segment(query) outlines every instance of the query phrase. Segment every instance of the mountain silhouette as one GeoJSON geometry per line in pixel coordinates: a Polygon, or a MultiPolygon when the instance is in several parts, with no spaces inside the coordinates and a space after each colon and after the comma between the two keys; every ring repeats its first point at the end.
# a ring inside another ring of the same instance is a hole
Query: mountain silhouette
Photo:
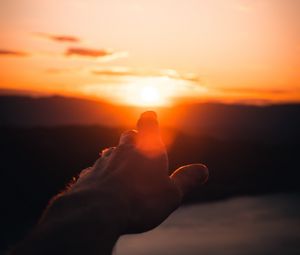
{"type": "MultiPolygon", "coordinates": [[[[163,109],[158,109],[158,114],[162,110],[164,115],[168,116],[164,123],[170,127],[194,135],[204,134],[223,139],[238,139],[276,141],[299,141],[300,137],[300,133],[298,132],[300,120],[300,104],[272,105],[266,106],[243,105],[208,103],[197,104],[181,105],[163,109]]],[[[29,127],[42,126],[46,127],[68,125],[98,125],[110,127],[133,127],[134,123],[138,116],[143,110],[135,107],[112,105],[108,103],[104,102],[82,99],[62,97],[58,96],[46,97],[10,96],[0,96],[0,126],[29,127]]]]}

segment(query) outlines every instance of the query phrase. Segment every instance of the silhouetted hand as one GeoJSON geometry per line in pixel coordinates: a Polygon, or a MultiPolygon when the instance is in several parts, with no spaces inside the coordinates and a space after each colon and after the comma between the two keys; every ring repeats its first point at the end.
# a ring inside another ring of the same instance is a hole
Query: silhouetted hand
{"type": "Polygon", "coordinates": [[[163,221],[179,206],[184,195],[192,189],[206,181],[208,177],[208,170],[203,164],[195,164],[184,166],[178,169],[169,177],[168,160],[166,151],[161,139],[156,114],[152,112],[144,112],[137,123],[137,131],[133,130],[123,133],[118,146],[104,150],[99,158],[93,166],[83,171],[76,182],[66,191],[53,199],[36,229],[16,250],[16,254],[56,254],[60,253],[81,254],[110,254],[113,247],[119,236],[123,234],[147,231],[157,226],[163,221]],[[52,248],[48,248],[50,243],[52,248]]]}

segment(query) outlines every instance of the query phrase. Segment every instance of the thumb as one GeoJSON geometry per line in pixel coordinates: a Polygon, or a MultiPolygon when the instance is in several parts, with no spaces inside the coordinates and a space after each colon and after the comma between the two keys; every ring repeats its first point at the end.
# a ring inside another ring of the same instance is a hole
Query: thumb
{"type": "Polygon", "coordinates": [[[189,165],[183,166],[174,171],[170,177],[181,193],[183,197],[184,196],[192,190],[200,186],[206,182],[208,178],[209,174],[208,168],[205,165],[201,164],[191,164],[189,165]]]}

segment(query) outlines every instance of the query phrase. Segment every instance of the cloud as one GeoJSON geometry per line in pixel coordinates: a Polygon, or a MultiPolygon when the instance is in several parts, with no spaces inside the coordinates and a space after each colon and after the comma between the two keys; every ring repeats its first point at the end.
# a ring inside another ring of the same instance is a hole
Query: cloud
{"type": "Polygon", "coordinates": [[[85,48],[77,47],[70,47],[64,52],[65,56],[75,56],[79,57],[96,58],[101,60],[102,61],[109,61],[120,58],[127,57],[128,55],[128,53],[124,51],[122,51],[116,52],[112,50],[100,49],[85,48]]]}
{"type": "Polygon", "coordinates": [[[90,57],[95,57],[93,58],[99,57],[103,57],[108,56],[113,54],[112,52],[102,49],[81,48],[76,48],[73,47],[69,48],[68,48],[65,53],[66,56],[73,56],[73,55],[77,56],[90,57]]]}
{"type": "Polygon", "coordinates": [[[21,51],[10,50],[4,49],[0,49],[0,56],[9,56],[24,57],[28,56],[29,54],[25,52],[21,51]]]}
{"type": "Polygon", "coordinates": [[[81,41],[81,39],[77,37],[69,35],[56,35],[44,33],[35,33],[35,35],[57,42],[64,42],[77,43],[81,41]]]}
{"type": "Polygon", "coordinates": [[[109,68],[104,68],[95,70],[91,70],[92,74],[102,76],[132,76],[139,77],[137,76],[146,77],[168,77],[174,79],[185,80],[193,82],[198,82],[199,78],[196,74],[192,73],[187,73],[181,74],[179,73],[175,70],[171,69],[151,70],[133,69],[125,67],[107,67],[109,68]]]}
{"type": "Polygon", "coordinates": [[[288,89],[276,89],[270,88],[272,89],[264,88],[252,88],[244,87],[242,88],[221,88],[220,90],[224,92],[234,93],[245,94],[284,94],[291,93],[292,91],[288,89]]]}
{"type": "Polygon", "coordinates": [[[93,74],[101,76],[147,76],[142,73],[136,70],[135,71],[129,68],[125,67],[107,67],[109,68],[104,68],[90,71],[93,73],[91,74],[93,74]]]}

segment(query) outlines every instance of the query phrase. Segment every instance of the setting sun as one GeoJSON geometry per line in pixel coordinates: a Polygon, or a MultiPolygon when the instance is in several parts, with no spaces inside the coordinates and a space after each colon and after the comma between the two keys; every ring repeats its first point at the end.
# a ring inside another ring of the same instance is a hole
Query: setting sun
{"type": "Polygon", "coordinates": [[[124,93],[126,100],[127,104],[144,107],[145,106],[166,106],[170,104],[170,92],[168,89],[168,84],[170,88],[172,85],[172,81],[168,79],[160,78],[141,78],[134,82],[127,84],[126,94],[124,93]]]}
{"type": "Polygon", "coordinates": [[[207,94],[206,88],[192,81],[180,79],[170,78],[166,76],[153,76],[149,77],[134,77],[128,78],[126,82],[121,83],[116,86],[116,84],[111,84],[107,83],[103,84],[99,83],[93,84],[86,84],[78,91],[88,97],[100,98],[101,99],[109,98],[111,103],[112,102],[116,104],[144,107],[169,107],[178,103],[183,99],[188,98],[191,100],[194,98],[204,98],[207,94]]]}
{"type": "Polygon", "coordinates": [[[154,87],[150,86],[146,86],[141,89],[140,97],[141,96],[140,100],[142,104],[152,104],[150,105],[156,104],[160,102],[160,95],[158,90],[154,87]]]}

